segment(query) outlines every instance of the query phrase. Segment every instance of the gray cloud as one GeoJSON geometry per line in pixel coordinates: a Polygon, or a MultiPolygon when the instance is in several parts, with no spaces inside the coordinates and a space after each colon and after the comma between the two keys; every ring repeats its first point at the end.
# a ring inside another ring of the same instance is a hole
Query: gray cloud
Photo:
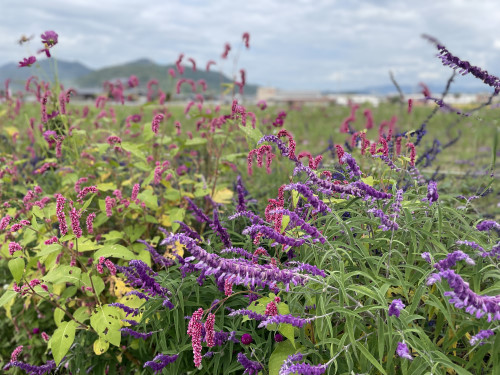
{"type": "MultiPolygon", "coordinates": [[[[237,1],[231,0],[204,1],[200,0],[135,1],[131,0],[72,0],[22,1],[2,0],[0,16],[0,64],[21,59],[36,51],[39,45],[39,35],[46,30],[55,30],[60,36],[60,44],[53,50],[56,57],[67,60],[77,60],[95,68],[111,65],[145,57],[160,63],[172,63],[181,52],[197,61],[201,67],[212,58],[229,74],[245,67],[250,82],[292,89],[356,89],[372,86],[389,84],[388,71],[392,69],[402,84],[417,85],[420,80],[431,82],[445,82],[450,73],[435,57],[435,48],[419,37],[421,33],[428,33],[438,38],[455,54],[500,76],[500,31],[496,25],[500,15],[500,3],[495,0],[475,2],[460,0],[405,2],[395,0],[373,1],[290,0],[286,1],[270,0],[237,1]],[[28,46],[19,47],[15,42],[22,34],[35,34],[35,40],[28,46]],[[221,65],[220,57],[225,41],[234,46],[230,58],[221,65]],[[241,49],[241,34],[246,31],[251,33],[250,50],[241,49]],[[239,48],[238,68],[233,67],[234,58],[239,48]]],[[[460,78],[461,83],[472,84],[472,79],[460,78]]]]}

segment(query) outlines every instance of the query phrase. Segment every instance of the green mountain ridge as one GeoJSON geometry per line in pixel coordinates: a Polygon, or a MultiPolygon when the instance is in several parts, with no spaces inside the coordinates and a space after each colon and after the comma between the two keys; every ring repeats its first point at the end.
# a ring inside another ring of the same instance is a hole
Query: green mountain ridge
{"type": "MultiPolygon", "coordinates": [[[[70,62],[62,60],[57,60],[57,69],[59,81],[67,87],[73,87],[77,89],[100,89],[105,81],[112,81],[121,80],[125,87],[129,77],[134,74],[139,80],[141,89],[146,88],[147,82],[153,79],[157,80],[161,89],[166,92],[175,93],[175,86],[179,78],[185,78],[197,81],[202,79],[206,81],[209,93],[220,93],[222,84],[230,84],[234,81],[217,71],[194,70],[189,66],[184,66],[184,74],[179,76],[174,64],[160,65],[146,58],[94,70],[78,62],[70,62]],[[177,77],[173,78],[167,73],[171,67],[176,71],[177,77]]],[[[54,60],[45,59],[38,62],[31,67],[19,68],[16,63],[10,63],[0,66],[0,81],[11,79],[11,89],[16,90],[22,89],[27,79],[31,76],[37,76],[40,80],[55,81],[54,74],[54,60]]],[[[244,95],[255,95],[258,86],[247,84],[244,89],[244,95]]],[[[190,93],[191,89],[188,84],[184,84],[181,92],[190,93]]]]}

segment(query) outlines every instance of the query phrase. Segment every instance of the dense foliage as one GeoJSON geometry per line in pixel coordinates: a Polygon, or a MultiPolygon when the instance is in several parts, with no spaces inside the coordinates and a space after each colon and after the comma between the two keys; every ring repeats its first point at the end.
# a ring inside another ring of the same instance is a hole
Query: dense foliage
{"type": "MultiPolygon", "coordinates": [[[[351,104],[348,113],[341,107],[278,109],[259,102],[257,107],[244,106],[235,99],[230,107],[207,104],[202,94],[203,87],[181,77],[176,87],[191,84],[197,98],[179,111],[154,81],[147,84],[151,101],[140,107],[118,107],[127,100],[127,87],[138,86],[137,76],[126,82],[105,82],[106,95],[98,97],[94,109],[71,102],[72,90],[32,78],[26,83],[26,91],[35,94],[36,103],[24,102],[21,94],[4,98],[0,111],[1,128],[0,207],[0,277],[5,286],[0,303],[5,312],[1,326],[0,363],[6,373],[51,373],[278,374],[486,374],[500,371],[498,323],[500,319],[499,263],[500,249],[495,178],[497,130],[484,105],[450,114],[444,95],[436,100],[428,92],[423,103],[401,102],[377,109],[351,104]],[[471,179],[461,180],[430,169],[442,154],[450,153],[459,143],[461,131],[484,135],[492,145],[489,158],[471,179]],[[311,132],[315,120],[336,124],[311,132]],[[429,125],[437,119],[452,124],[435,130],[429,125]],[[307,135],[311,136],[308,150],[301,150],[307,135]],[[325,128],[333,138],[326,142],[325,128]],[[440,137],[430,141],[428,132],[440,137]],[[483,129],[467,129],[474,123],[483,129]],[[363,119],[355,116],[362,109],[363,119]]],[[[467,69],[466,65],[436,42],[444,63],[467,69]]],[[[42,36],[45,54],[50,57],[58,35],[48,31],[42,36]]],[[[472,74],[479,75],[497,91],[496,81],[469,64],[472,74]]],[[[244,73],[229,89],[244,90],[244,73]]],[[[184,71],[180,55],[176,75],[184,71]]],[[[243,41],[248,49],[249,35],[243,34],[243,41]]],[[[19,65],[34,64],[30,57],[19,65]]],[[[223,58],[231,51],[226,45],[223,58]]]]}

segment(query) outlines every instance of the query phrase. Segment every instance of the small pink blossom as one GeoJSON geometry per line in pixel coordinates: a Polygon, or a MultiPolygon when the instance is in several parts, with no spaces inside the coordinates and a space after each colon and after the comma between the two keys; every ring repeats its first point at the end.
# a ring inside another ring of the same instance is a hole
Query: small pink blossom
{"type": "Polygon", "coordinates": [[[9,250],[9,254],[12,256],[16,251],[22,251],[22,248],[20,244],[16,242],[12,241],[13,242],[10,242],[8,246],[9,250]]]}

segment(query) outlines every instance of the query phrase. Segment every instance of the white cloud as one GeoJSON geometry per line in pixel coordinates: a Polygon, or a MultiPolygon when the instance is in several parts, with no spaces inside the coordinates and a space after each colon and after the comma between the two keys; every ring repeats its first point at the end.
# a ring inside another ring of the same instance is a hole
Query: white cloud
{"type": "Polygon", "coordinates": [[[225,41],[233,45],[232,58],[223,63],[228,74],[233,70],[232,63],[243,32],[248,31],[251,35],[251,48],[240,52],[238,64],[247,70],[249,81],[286,88],[330,89],[339,78],[344,88],[358,89],[371,85],[389,85],[388,71],[393,70],[401,84],[415,84],[422,79],[446,81],[450,70],[441,66],[433,46],[420,38],[422,32],[436,36],[455,54],[498,75],[496,63],[500,57],[500,39],[496,25],[500,15],[500,3],[496,0],[473,2],[454,0],[441,1],[425,0],[411,4],[394,0],[370,1],[290,0],[286,2],[275,0],[258,0],[239,2],[232,0],[203,1],[199,0],[106,0],[47,0],[43,2],[28,0],[21,2],[5,0],[0,13],[0,64],[25,58],[30,50],[17,46],[16,41],[22,34],[36,34],[36,40],[31,44],[31,52],[36,51],[39,36],[43,31],[53,29],[60,34],[60,43],[53,52],[60,59],[77,60],[95,68],[146,57],[161,63],[172,63],[182,51],[202,65],[210,59],[219,59],[225,41]]]}

